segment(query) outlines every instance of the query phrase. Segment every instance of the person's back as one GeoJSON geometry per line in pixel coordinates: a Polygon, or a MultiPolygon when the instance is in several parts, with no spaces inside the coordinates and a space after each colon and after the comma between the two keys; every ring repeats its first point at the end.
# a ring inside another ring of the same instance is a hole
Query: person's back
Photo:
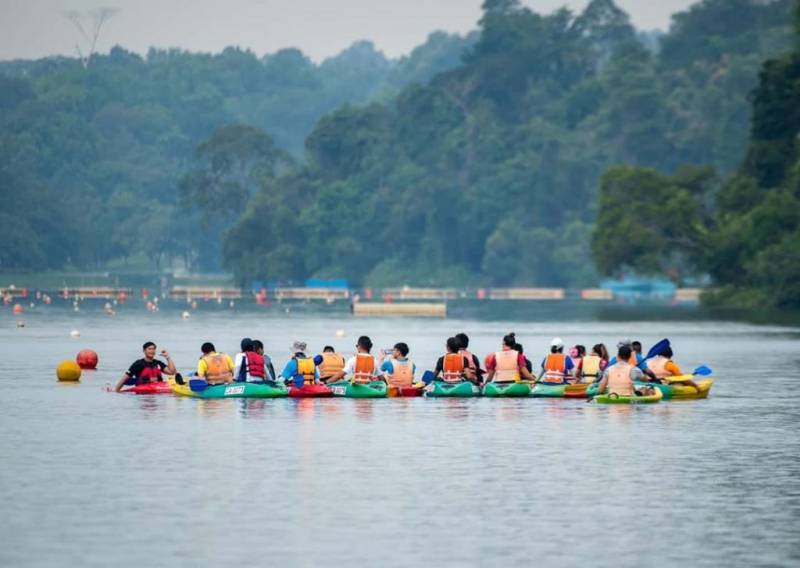
{"type": "Polygon", "coordinates": [[[584,380],[589,379],[592,381],[598,377],[601,371],[602,359],[599,355],[592,353],[583,357],[581,363],[581,369],[584,380]]]}
{"type": "Polygon", "coordinates": [[[410,386],[414,383],[415,365],[408,357],[409,349],[406,343],[397,343],[392,350],[392,358],[383,362],[381,366],[381,370],[386,378],[388,383],[395,386],[410,386]]]}
{"type": "Polygon", "coordinates": [[[541,378],[542,382],[550,384],[564,384],[569,373],[573,366],[572,360],[563,353],[564,344],[560,338],[554,338],[551,344],[551,349],[543,361],[541,378]]]}
{"type": "Polygon", "coordinates": [[[445,382],[452,383],[461,382],[464,380],[465,360],[464,356],[458,353],[447,353],[443,355],[442,368],[442,377],[445,382]]]}
{"type": "Polygon", "coordinates": [[[331,346],[326,346],[320,356],[318,356],[317,360],[320,379],[324,382],[337,378],[340,376],[345,367],[345,360],[343,356],[335,351],[331,346]]]}
{"type": "Polygon", "coordinates": [[[613,394],[619,396],[633,396],[635,393],[633,381],[631,377],[631,370],[635,368],[625,361],[616,363],[616,364],[608,368],[608,383],[606,388],[609,394],[613,394]]]}
{"type": "Polygon", "coordinates": [[[465,333],[460,333],[455,336],[460,345],[458,353],[467,358],[468,366],[472,371],[474,373],[479,385],[483,382],[483,375],[484,373],[480,366],[480,362],[477,356],[468,350],[469,344],[469,338],[465,333]]]}
{"type": "Polygon", "coordinates": [[[265,365],[264,357],[255,351],[255,346],[253,341],[248,338],[244,338],[241,343],[241,352],[237,354],[234,360],[234,377],[237,382],[264,382],[266,378],[265,365]]]}
{"type": "Polygon", "coordinates": [[[200,359],[197,370],[197,375],[203,378],[210,384],[222,384],[232,382],[234,365],[230,356],[224,353],[217,353],[212,343],[204,343],[201,349],[203,354],[200,359]]]}

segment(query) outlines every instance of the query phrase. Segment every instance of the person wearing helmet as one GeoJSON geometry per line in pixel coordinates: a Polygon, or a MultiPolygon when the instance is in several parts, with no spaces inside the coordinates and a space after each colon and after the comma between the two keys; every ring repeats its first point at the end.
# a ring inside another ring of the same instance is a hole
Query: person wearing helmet
{"type": "Polygon", "coordinates": [[[560,338],[554,338],[551,343],[550,352],[543,360],[541,365],[541,369],[538,379],[541,382],[549,384],[561,384],[574,381],[574,364],[571,358],[564,355],[564,341],[560,338]]]}

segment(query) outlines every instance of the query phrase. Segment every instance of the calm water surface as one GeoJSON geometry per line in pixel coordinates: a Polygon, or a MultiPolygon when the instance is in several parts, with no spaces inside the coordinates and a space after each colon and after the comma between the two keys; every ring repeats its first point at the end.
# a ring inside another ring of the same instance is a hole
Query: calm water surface
{"type": "Polygon", "coordinates": [[[0,500],[4,527],[0,534],[0,566],[256,566],[410,565],[721,566],[799,566],[800,558],[800,411],[794,394],[800,373],[800,329],[709,321],[582,321],[577,317],[565,322],[389,319],[360,321],[345,314],[198,313],[184,322],[175,311],[146,315],[130,309],[110,319],[89,308],[76,315],[59,308],[30,310],[21,329],[5,307],[0,314],[0,456],[0,500]],[[666,403],[644,407],[606,407],[569,400],[196,400],[166,396],[144,397],[103,392],[140,353],[139,346],[148,338],[170,350],[181,371],[190,370],[202,341],[213,340],[219,348],[234,352],[242,335],[262,339],[280,367],[286,361],[292,339],[306,339],[314,352],[329,342],[349,353],[359,333],[369,333],[379,348],[404,339],[421,369],[433,366],[447,336],[464,329],[481,356],[497,348],[501,336],[512,329],[536,360],[556,334],[570,344],[615,343],[621,337],[639,338],[646,346],[665,336],[672,338],[678,360],[685,368],[704,363],[714,368],[717,381],[708,400],[666,403]],[[80,385],[56,384],[54,366],[86,346],[100,353],[100,370],[85,373],[80,385]]]}

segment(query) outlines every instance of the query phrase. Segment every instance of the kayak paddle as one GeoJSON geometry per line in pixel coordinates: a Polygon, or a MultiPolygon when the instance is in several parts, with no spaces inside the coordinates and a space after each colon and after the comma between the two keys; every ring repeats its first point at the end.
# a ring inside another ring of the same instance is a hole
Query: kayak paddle
{"type": "Polygon", "coordinates": [[[653,346],[648,352],[645,360],[652,358],[660,354],[667,348],[671,346],[669,339],[665,338],[653,345],[653,346]]]}

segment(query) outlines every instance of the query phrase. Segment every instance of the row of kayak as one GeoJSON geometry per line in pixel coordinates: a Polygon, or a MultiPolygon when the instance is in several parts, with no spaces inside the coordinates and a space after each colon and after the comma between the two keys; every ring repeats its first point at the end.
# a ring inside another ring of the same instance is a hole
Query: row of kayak
{"type": "Polygon", "coordinates": [[[649,386],[654,387],[654,393],[649,395],[627,397],[597,393],[597,385],[585,383],[561,385],[543,384],[532,384],[524,382],[502,383],[489,382],[482,388],[467,381],[456,383],[434,381],[427,385],[421,384],[405,387],[389,385],[382,381],[360,384],[345,381],[327,385],[311,384],[300,387],[288,387],[280,383],[232,383],[220,385],[211,385],[198,388],[189,384],[179,384],[171,378],[166,382],[149,383],[128,388],[121,391],[138,394],[171,394],[206,399],[239,398],[276,398],[281,397],[312,398],[333,396],[364,399],[369,398],[403,397],[464,398],[483,396],[493,398],[591,398],[600,403],[616,404],[651,403],[673,399],[698,399],[707,397],[714,380],[710,378],[696,381],[697,388],[683,384],[636,383],[637,389],[649,386]]]}

